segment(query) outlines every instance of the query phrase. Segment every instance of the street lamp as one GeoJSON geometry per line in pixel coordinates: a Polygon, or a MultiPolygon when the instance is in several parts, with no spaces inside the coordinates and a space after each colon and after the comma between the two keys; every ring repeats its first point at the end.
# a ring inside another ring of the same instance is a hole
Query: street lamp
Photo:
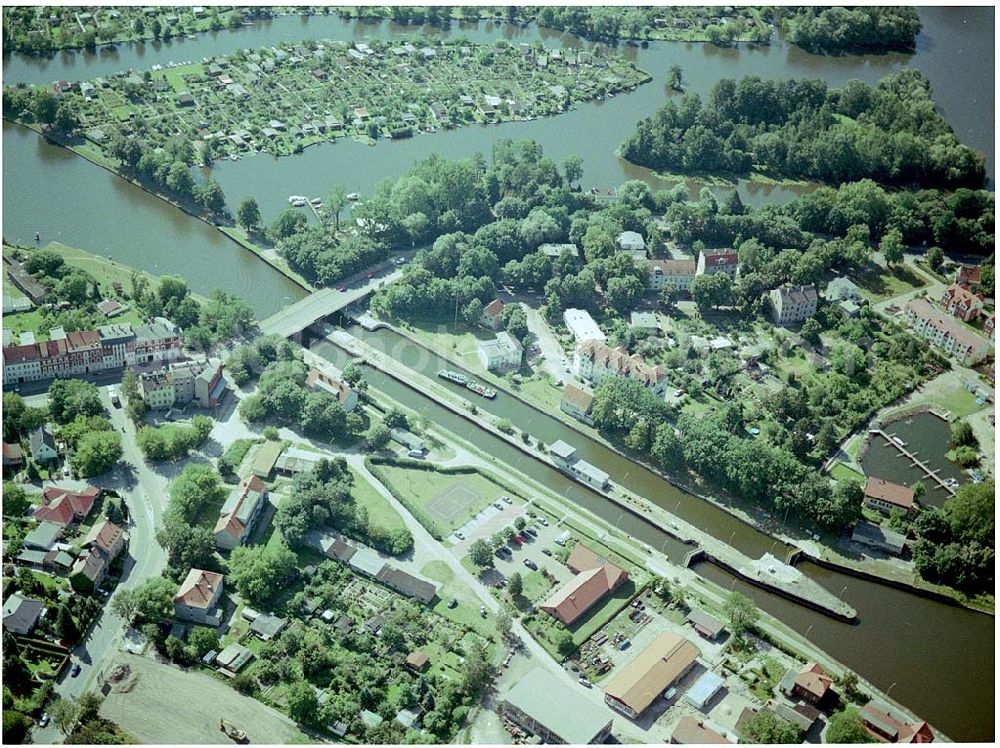
{"type": "Polygon", "coordinates": [[[804,636],[804,638],[808,639],[809,634],[814,625],[815,624],[810,624],[804,636]]]}

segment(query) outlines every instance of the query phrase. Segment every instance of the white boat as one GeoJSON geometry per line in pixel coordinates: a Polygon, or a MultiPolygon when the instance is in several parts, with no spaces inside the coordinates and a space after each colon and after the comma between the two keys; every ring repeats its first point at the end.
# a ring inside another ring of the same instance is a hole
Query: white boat
{"type": "Polygon", "coordinates": [[[310,200],[309,201],[311,205],[315,207],[319,207],[322,206],[322,199],[317,197],[310,200]]]}
{"type": "Polygon", "coordinates": [[[351,192],[353,193],[348,193],[346,197],[348,201],[358,201],[359,199],[359,194],[355,192],[351,192]]]}
{"type": "Polygon", "coordinates": [[[304,205],[307,200],[308,199],[304,196],[293,195],[288,197],[288,202],[293,205],[304,205]]]}

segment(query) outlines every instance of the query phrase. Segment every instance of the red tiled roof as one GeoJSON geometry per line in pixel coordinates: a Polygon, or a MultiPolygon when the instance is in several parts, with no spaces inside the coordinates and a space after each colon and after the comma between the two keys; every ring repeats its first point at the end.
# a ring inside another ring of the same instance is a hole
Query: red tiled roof
{"type": "Polygon", "coordinates": [[[981,280],[981,267],[977,265],[961,265],[959,268],[957,279],[959,283],[979,284],[981,280]]]}
{"type": "Polygon", "coordinates": [[[101,490],[90,485],[82,492],[75,492],[57,487],[51,486],[44,489],[41,504],[34,510],[33,515],[36,519],[51,521],[64,526],[72,522],[74,518],[84,518],[90,511],[101,490]]]}
{"type": "Polygon", "coordinates": [[[114,548],[118,543],[124,532],[122,528],[115,524],[107,520],[100,524],[95,524],[85,539],[85,545],[92,544],[100,548],[110,556],[114,548]]]}
{"type": "Polygon", "coordinates": [[[738,260],[738,254],[734,251],[704,251],[705,267],[729,266],[733,266],[737,264],[738,260]]]}
{"type": "Polygon", "coordinates": [[[498,298],[486,305],[483,309],[483,314],[494,319],[500,315],[504,307],[503,301],[498,298]]]}
{"type": "Polygon", "coordinates": [[[181,585],[174,599],[176,603],[181,603],[193,608],[208,608],[216,591],[223,582],[223,574],[192,568],[181,585]]]}
{"type": "Polygon", "coordinates": [[[588,610],[607,594],[615,589],[628,578],[627,572],[612,564],[608,563],[582,572],[566,582],[548,597],[541,605],[542,609],[569,625],[588,610]]]}
{"type": "Polygon", "coordinates": [[[895,505],[907,510],[913,507],[914,500],[914,494],[913,490],[905,486],[893,483],[880,478],[868,477],[864,491],[865,497],[881,500],[895,505]]]}
{"type": "Polygon", "coordinates": [[[732,744],[729,740],[712,729],[705,727],[704,722],[693,717],[686,715],[680,719],[675,727],[670,739],[671,743],[692,745],[699,744],[732,744]]]}
{"type": "Polygon", "coordinates": [[[3,351],[4,360],[6,364],[24,363],[25,362],[37,360],[41,357],[38,346],[34,343],[29,345],[16,345],[5,347],[3,351]]]}
{"type": "Polygon", "coordinates": [[[826,675],[822,666],[817,663],[809,663],[803,667],[795,677],[794,681],[796,686],[813,695],[818,699],[823,698],[832,685],[833,680],[830,676],[826,675]]]}

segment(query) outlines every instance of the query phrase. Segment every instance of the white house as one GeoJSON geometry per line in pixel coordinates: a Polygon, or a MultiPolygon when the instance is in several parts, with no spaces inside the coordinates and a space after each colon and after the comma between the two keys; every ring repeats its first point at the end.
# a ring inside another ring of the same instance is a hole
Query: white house
{"type": "Polygon", "coordinates": [[[520,343],[509,332],[503,331],[498,333],[495,339],[490,341],[480,341],[478,348],[478,354],[480,361],[487,370],[494,371],[501,371],[511,369],[519,369],[522,363],[523,349],[520,343]]]}
{"type": "Polygon", "coordinates": [[[817,297],[816,288],[811,284],[798,286],[785,286],[769,291],[769,297],[771,312],[771,317],[775,324],[784,324],[800,322],[811,317],[816,313],[817,305],[817,297]]]}

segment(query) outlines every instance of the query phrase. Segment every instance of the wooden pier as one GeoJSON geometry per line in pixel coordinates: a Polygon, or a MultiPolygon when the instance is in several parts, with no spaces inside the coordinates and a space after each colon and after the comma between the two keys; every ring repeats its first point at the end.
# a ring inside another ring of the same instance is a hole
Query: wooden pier
{"type": "Polygon", "coordinates": [[[884,438],[888,446],[894,447],[903,456],[922,471],[926,477],[930,478],[951,495],[955,495],[955,491],[949,483],[940,477],[937,470],[933,470],[913,453],[907,449],[906,445],[897,441],[881,428],[871,428],[869,434],[880,436],[884,438]]]}

